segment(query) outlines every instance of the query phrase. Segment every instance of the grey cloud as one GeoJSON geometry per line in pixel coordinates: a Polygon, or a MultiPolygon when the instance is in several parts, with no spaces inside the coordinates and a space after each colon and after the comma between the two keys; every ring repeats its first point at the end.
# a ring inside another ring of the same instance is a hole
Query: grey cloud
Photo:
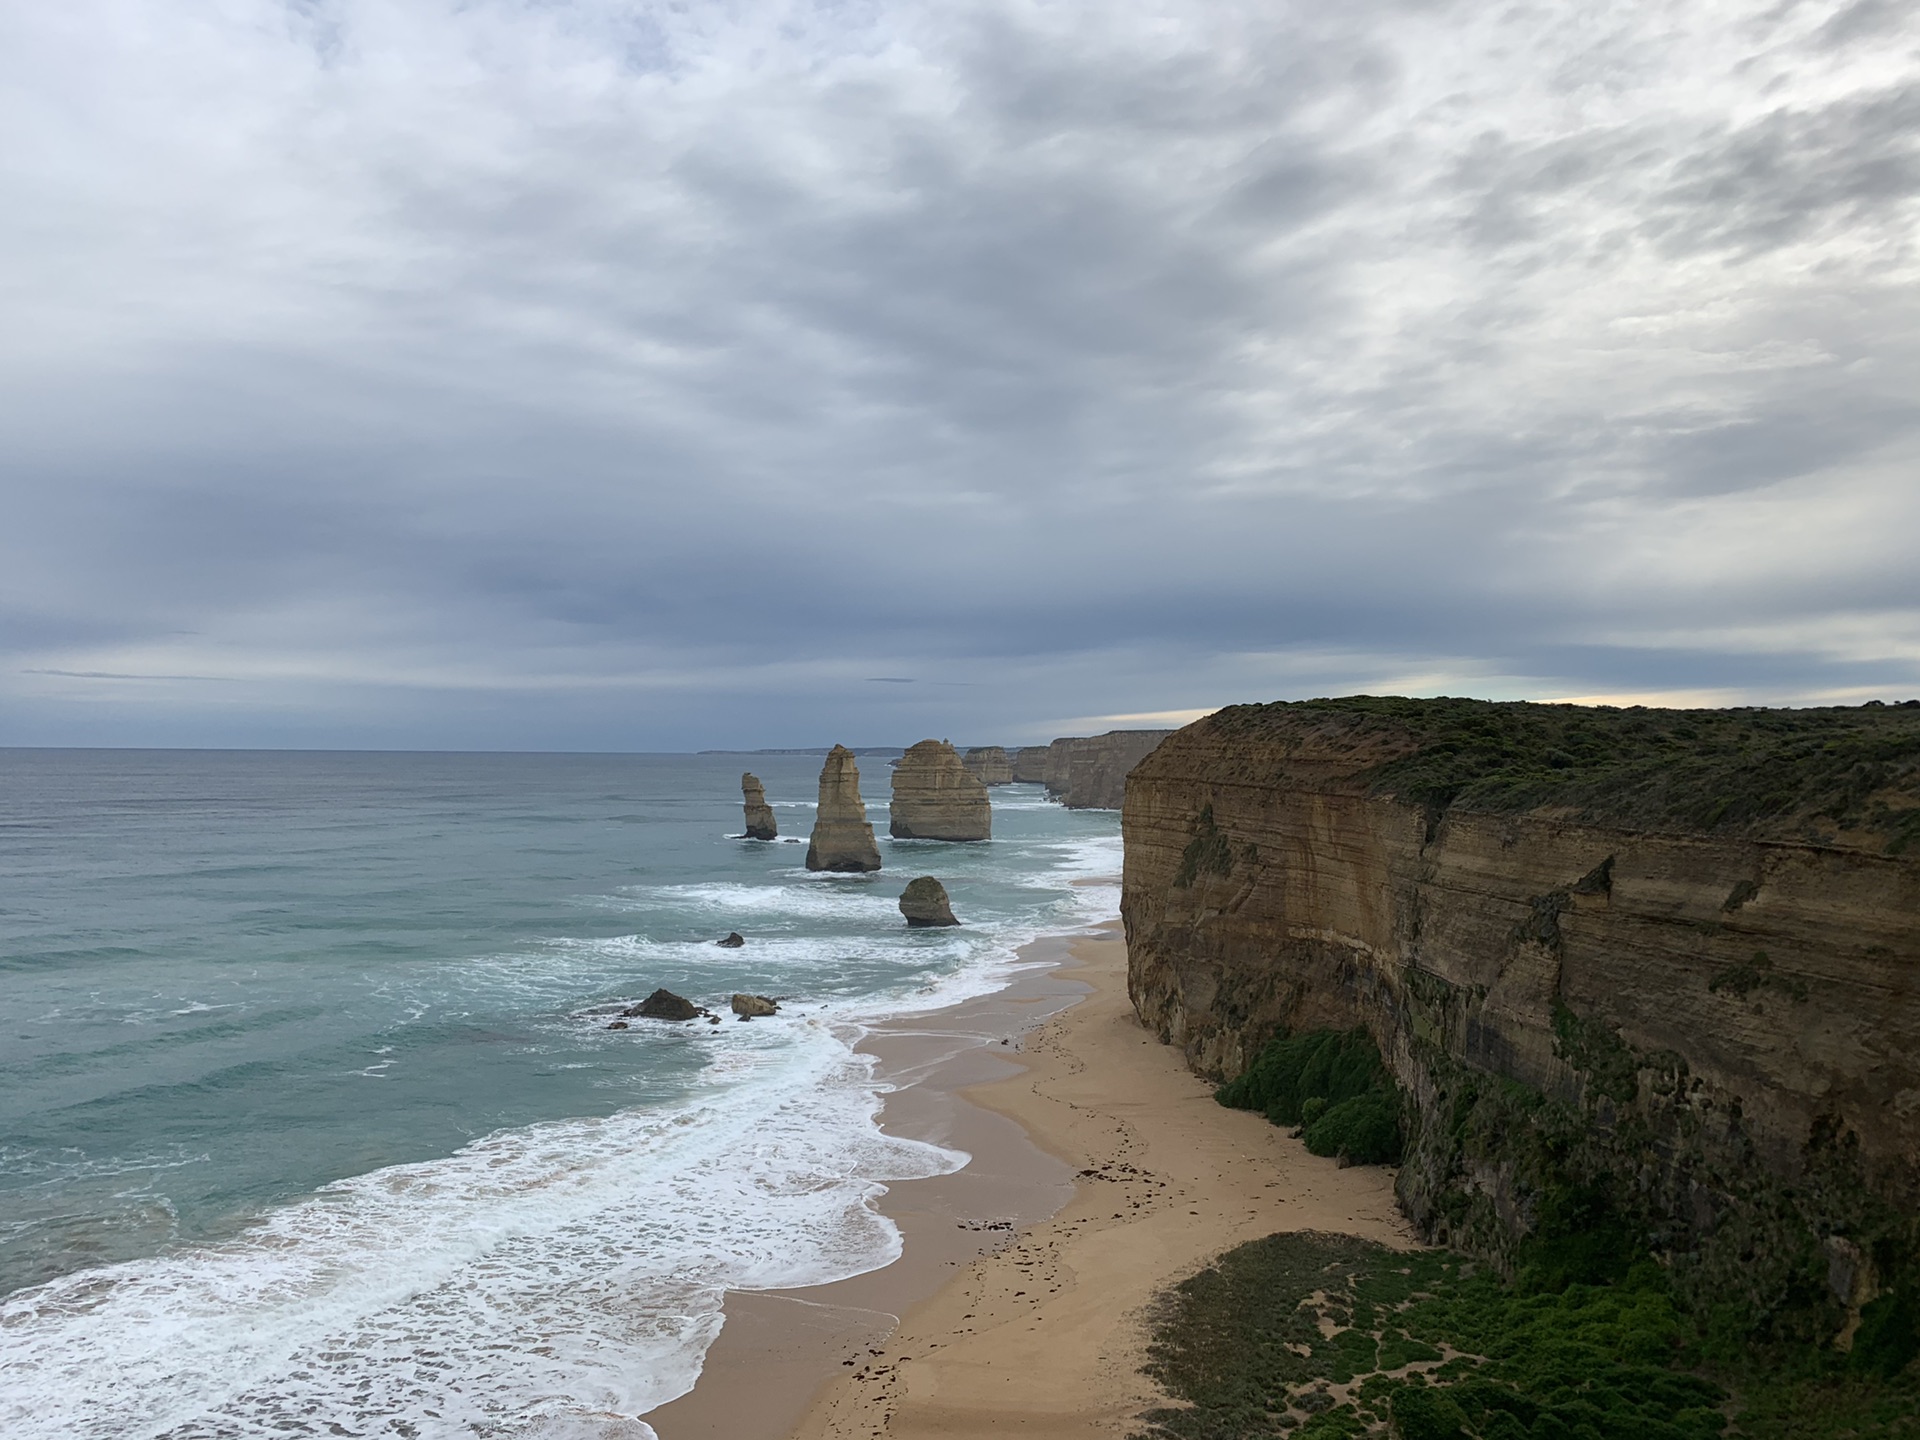
{"type": "Polygon", "coordinates": [[[0,259],[28,279],[12,339],[0,339],[0,445],[9,457],[0,738],[648,746],[805,743],[917,731],[1022,739],[1059,717],[1175,710],[1268,694],[1426,683],[1566,693],[1711,686],[1775,697],[1913,677],[1916,661],[1893,626],[1878,662],[1838,661],[1802,632],[1860,611],[1920,612],[1890,536],[1909,518],[1920,414],[1914,274],[1896,239],[1911,218],[1913,94],[1845,46],[1806,46],[1804,87],[1781,65],[1783,20],[1728,25],[1676,58],[1660,7],[1625,7],[1590,44],[1524,10],[1175,6],[1156,25],[1091,7],[757,8],[689,13],[620,2],[401,11],[347,1],[300,7],[291,27],[209,29],[152,59],[32,26],[16,46],[71,96],[37,111],[65,158],[17,180],[0,259]],[[221,676],[217,708],[181,693],[103,701],[77,675],[221,676]],[[1716,656],[1663,632],[1778,625],[1776,648],[1716,656]],[[1871,535],[1849,548],[1826,521],[1843,496],[1871,535]],[[1683,86],[1689,64],[1722,88],[1710,104],[1683,86]],[[1762,515],[1806,538],[1783,550],[1762,515]]]}

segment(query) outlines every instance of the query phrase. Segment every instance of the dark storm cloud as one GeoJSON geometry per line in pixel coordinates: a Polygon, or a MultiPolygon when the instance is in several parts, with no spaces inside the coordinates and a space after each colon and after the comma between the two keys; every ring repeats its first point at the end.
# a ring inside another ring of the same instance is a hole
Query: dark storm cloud
{"type": "Polygon", "coordinates": [[[89,0],[0,20],[9,133],[27,137],[0,223],[0,262],[15,279],[0,356],[8,518],[0,537],[0,741],[613,746],[817,743],[837,737],[1043,739],[1055,727],[1286,694],[1402,688],[1497,694],[1797,697],[1916,689],[1920,321],[1913,235],[1920,184],[1920,32],[1900,9],[1859,2],[1676,13],[1670,7],[1168,6],[1148,11],[1021,0],[897,9],[789,4],[251,2],[157,19],[89,0]]]}

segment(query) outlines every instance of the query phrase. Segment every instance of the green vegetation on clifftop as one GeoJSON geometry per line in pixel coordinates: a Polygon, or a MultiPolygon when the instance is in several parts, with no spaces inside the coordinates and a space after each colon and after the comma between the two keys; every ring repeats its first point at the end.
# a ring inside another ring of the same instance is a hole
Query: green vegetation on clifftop
{"type": "Polygon", "coordinates": [[[1227,707],[1201,723],[1226,736],[1249,736],[1320,721],[1353,734],[1408,738],[1418,748],[1378,766],[1367,778],[1375,792],[1435,808],[1503,812],[1562,807],[1585,820],[1651,829],[1679,826],[1707,831],[1766,825],[1815,834],[1846,832],[1872,837],[1892,854],[1920,846],[1920,701],[1853,707],[1700,710],[1630,709],[1462,699],[1355,696],[1227,707]]]}

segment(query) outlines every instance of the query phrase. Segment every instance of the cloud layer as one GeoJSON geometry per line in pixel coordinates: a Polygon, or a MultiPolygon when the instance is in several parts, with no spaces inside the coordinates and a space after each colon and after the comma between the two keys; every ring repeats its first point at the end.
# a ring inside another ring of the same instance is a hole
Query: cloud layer
{"type": "Polygon", "coordinates": [[[1920,23],[1891,3],[1233,5],[661,3],[477,0],[77,0],[0,18],[0,122],[13,140],[0,183],[0,455],[0,742],[665,748],[918,738],[1030,740],[1119,717],[1354,689],[1785,702],[1920,692],[1920,23]]]}

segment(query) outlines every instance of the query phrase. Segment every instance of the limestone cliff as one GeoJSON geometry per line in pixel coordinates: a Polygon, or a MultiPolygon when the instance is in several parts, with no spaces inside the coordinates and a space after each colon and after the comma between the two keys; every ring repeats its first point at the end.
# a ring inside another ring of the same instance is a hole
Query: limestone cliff
{"type": "Polygon", "coordinates": [[[1172,732],[1164,730],[1114,731],[1091,737],[1069,737],[1055,740],[1049,748],[1043,779],[1049,790],[1068,808],[1121,809],[1127,774],[1172,732]]]}
{"type": "Polygon", "coordinates": [[[893,771],[890,833],[894,838],[975,841],[989,839],[991,834],[991,806],[985,785],[967,768],[951,743],[928,739],[911,746],[893,771]]]}
{"type": "Polygon", "coordinates": [[[971,747],[963,756],[963,764],[985,785],[992,787],[1013,782],[1013,775],[1011,762],[1005,749],[999,746],[971,747]]]}
{"type": "Polygon", "coordinates": [[[766,800],[762,782],[749,771],[742,776],[742,783],[746,838],[768,841],[776,839],[778,834],[775,817],[766,800]]]}
{"type": "Polygon", "coordinates": [[[1406,1093],[1407,1159],[1397,1182],[1403,1203],[1428,1236],[1507,1259],[1565,1187],[1579,1187],[1652,1247],[1686,1294],[1734,1303],[1769,1324],[1797,1314],[1831,1335],[1878,1292],[1920,1280],[1920,706],[1806,711],[1655,711],[1361,698],[1229,709],[1179,731],[1136,767],[1126,787],[1124,908],[1132,998],[1143,1021],[1208,1077],[1234,1077],[1278,1030],[1364,1026],[1406,1093]]]}
{"type": "Polygon", "coordinates": [[[808,870],[859,872],[880,870],[882,862],[860,792],[858,770],[852,752],[837,744],[828,754],[820,777],[817,813],[805,862],[808,870]]]}
{"type": "Polygon", "coordinates": [[[1050,746],[1030,746],[1018,749],[1011,757],[1012,780],[1019,783],[1044,783],[1047,773],[1046,769],[1050,746]]]}

